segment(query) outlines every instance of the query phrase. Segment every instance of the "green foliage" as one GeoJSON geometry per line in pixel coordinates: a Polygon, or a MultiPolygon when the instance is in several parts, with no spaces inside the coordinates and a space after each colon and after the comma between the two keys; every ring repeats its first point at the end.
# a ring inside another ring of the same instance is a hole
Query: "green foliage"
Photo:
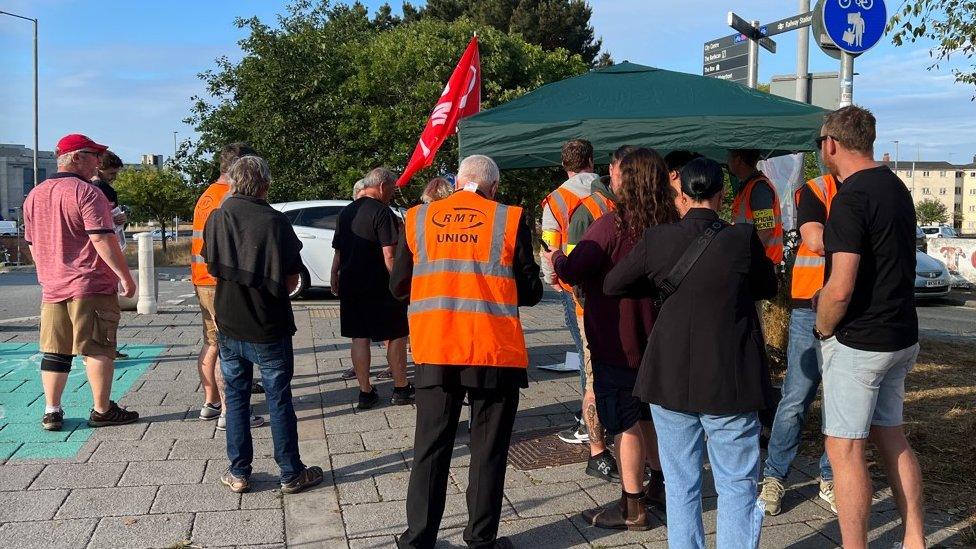
{"type": "MultiPolygon", "coordinates": [[[[175,217],[191,218],[196,196],[195,190],[186,184],[177,172],[168,168],[142,167],[140,168],[126,168],[120,172],[114,184],[119,196],[119,203],[127,205],[131,209],[130,220],[139,222],[148,221],[156,221],[165,235],[167,225],[175,217]]],[[[163,238],[163,246],[165,251],[167,241],[163,238]]]]}
{"type": "MultiPolygon", "coordinates": [[[[952,55],[973,59],[976,54],[976,2],[969,0],[905,0],[899,10],[891,17],[886,31],[891,33],[893,43],[898,46],[924,39],[931,40],[938,43],[932,51],[933,62],[930,68],[938,68],[941,63],[948,62],[952,55]]],[[[967,69],[953,69],[956,81],[976,85],[976,61],[967,69]]]]}
{"type": "MultiPolygon", "coordinates": [[[[425,7],[419,10],[418,15],[450,22],[466,17],[483,26],[489,26],[505,33],[519,33],[530,43],[542,46],[547,51],[563,49],[580,55],[587,64],[593,65],[600,53],[602,40],[595,39],[593,27],[589,23],[593,11],[584,0],[428,0],[425,7]]],[[[406,15],[407,6],[416,11],[409,3],[404,3],[404,11],[406,15]]],[[[600,62],[607,62],[602,57],[600,62]]]]}
{"type": "MultiPolygon", "coordinates": [[[[177,165],[197,183],[211,182],[216,176],[212,156],[227,142],[247,141],[269,161],[274,180],[270,192],[270,201],[348,197],[353,183],[371,168],[384,164],[396,172],[406,164],[430,112],[474,31],[478,33],[482,68],[482,108],[488,108],[510,100],[544,84],[587,71],[584,60],[563,50],[547,51],[520,38],[463,18],[448,23],[431,17],[395,22],[378,29],[361,5],[315,6],[305,2],[293,6],[290,14],[279,19],[281,28],[273,29],[254,18],[237,22],[251,34],[240,43],[245,55],[238,64],[219,58],[216,68],[201,75],[211,97],[197,98],[190,121],[201,135],[198,143],[177,155],[177,165]]],[[[456,169],[457,137],[447,140],[431,168],[417,175],[418,179],[456,169]]],[[[419,185],[410,186],[407,198],[415,198],[419,185]]]]}
{"type": "Polygon", "coordinates": [[[920,226],[947,223],[949,220],[949,212],[947,206],[941,202],[935,199],[927,198],[916,204],[916,211],[917,221],[920,226]]]}

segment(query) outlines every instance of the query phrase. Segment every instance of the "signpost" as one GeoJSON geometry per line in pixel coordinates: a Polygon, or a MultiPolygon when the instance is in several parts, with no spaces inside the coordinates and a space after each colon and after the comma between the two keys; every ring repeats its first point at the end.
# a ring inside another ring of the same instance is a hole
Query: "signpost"
{"type": "Polygon", "coordinates": [[[798,29],[811,26],[814,18],[814,12],[810,11],[770,23],[765,26],[767,36],[772,36],[798,29]]]}
{"type": "Polygon", "coordinates": [[[731,81],[742,84],[746,84],[748,77],[749,39],[742,35],[736,34],[705,43],[703,49],[703,75],[731,81]]]}
{"type": "Polygon", "coordinates": [[[887,22],[887,11],[883,0],[824,0],[821,8],[824,30],[834,44],[842,51],[841,56],[840,86],[841,90],[840,107],[852,105],[853,99],[854,55],[861,54],[876,45],[883,36],[887,22]]]}

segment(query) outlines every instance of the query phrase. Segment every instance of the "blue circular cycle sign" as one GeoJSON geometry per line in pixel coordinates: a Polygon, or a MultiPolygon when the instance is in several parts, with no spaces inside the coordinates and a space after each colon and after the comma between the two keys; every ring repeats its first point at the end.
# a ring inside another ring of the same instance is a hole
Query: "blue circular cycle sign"
{"type": "Polygon", "coordinates": [[[825,0],[823,4],[823,20],[825,30],[838,48],[852,54],[862,53],[876,45],[883,36],[887,22],[886,6],[883,0],[825,0]]]}

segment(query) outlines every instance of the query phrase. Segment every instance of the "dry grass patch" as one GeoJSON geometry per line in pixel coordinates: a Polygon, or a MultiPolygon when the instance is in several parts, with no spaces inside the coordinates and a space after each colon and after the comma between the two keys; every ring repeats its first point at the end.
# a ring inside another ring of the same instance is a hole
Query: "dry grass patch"
{"type": "MultiPolygon", "coordinates": [[[[189,238],[181,239],[178,243],[168,242],[166,251],[164,252],[161,242],[154,242],[154,263],[156,267],[183,266],[189,266],[191,256],[189,238]]],[[[126,248],[125,253],[128,265],[133,268],[138,267],[138,245],[134,243],[130,243],[126,248]]]]}
{"type": "MultiPolygon", "coordinates": [[[[976,526],[976,410],[976,342],[922,339],[919,360],[906,379],[905,428],[907,436],[917,454],[923,473],[927,508],[945,511],[976,526]]],[[[802,451],[806,455],[817,459],[823,450],[820,409],[818,401],[810,411],[808,426],[804,433],[802,451]]],[[[878,454],[871,449],[869,459],[872,477],[884,483],[885,475],[878,454]]]]}

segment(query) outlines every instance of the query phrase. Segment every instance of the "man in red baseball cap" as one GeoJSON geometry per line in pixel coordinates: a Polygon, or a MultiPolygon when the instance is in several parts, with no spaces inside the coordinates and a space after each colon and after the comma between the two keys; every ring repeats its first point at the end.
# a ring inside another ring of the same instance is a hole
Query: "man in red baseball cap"
{"type": "Polygon", "coordinates": [[[54,431],[62,429],[64,416],[61,399],[74,356],[83,355],[94,404],[88,419],[89,426],[98,427],[131,423],[138,419],[138,413],[122,409],[110,399],[116,352],[116,336],[120,315],[117,295],[120,281],[123,295],[133,297],[136,287],[115,234],[110,205],[104,194],[90,182],[97,170],[101,155],[108,148],[79,133],[62,137],[56,148],[58,172],[31,190],[24,202],[25,236],[35,263],[42,294],[40,329],[41,375],[46,405],[41,427],[54,431]]]}

